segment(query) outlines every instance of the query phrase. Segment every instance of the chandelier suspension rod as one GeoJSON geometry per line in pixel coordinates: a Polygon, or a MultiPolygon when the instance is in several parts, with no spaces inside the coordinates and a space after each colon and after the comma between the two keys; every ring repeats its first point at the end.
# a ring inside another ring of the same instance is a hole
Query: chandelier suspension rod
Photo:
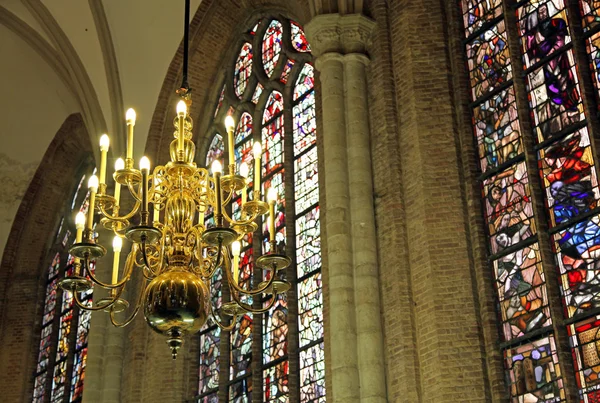
{"type": "Polygon", "coordinates": [[[189,29],[190,7],[190,0],[185,0],[184,26],[183,54],[183,72],[182,83],[181,87],[184,89],[189,90],[188,75],[188,70],[189,36],[189,29]]]}

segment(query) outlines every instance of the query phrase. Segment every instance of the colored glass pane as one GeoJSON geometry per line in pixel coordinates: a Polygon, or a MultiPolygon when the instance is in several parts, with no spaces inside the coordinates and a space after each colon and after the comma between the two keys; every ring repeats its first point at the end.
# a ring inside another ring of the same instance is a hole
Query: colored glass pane
{"type": "Polygon", "coordinates": [[[53,378],[51,398],[51,403],[60,402],[64,399],[67,375],[67,361],[65,360],[55,365],[54,369],[53,378]]]}
{"type": "Polygon", "coordinates": [[[71,310],[61,316],[60,320],[60,324],[58,338],[58,344],[56,356],[56,362],[67,357],[69,350],[69,337],[71,330],[71,324],[73,315],[73,311],[71,310]]]}
{"type": "Polygon", "coordinates": [[[281,23],[276,20],[272,20],[263,37],[262,50],[262,59],[264,70],[268,77],[271,76],[276,66],[280,56],[282,47],[281,40],[282,42],[282,36],[283,28],[281,23]]]}
{"type": "Polygon", "coordinates": [[[198,401],[200,403],[219,403],[218,393],[213,393],[212,394],[199,398],[198,401]]]}
{"type": "Polygon", "coordinates": [[[596,0],[580,0],[580,6],[582,18],[582,24],[585,31],[591,30],[600,24],[600,1],[596,0]]]}
{"type": "Polygon", "coordinates": [[[59,281],[55,277],[47,286],[46,291],[46,295],[44,309],[44,313],[42,325],[44,326],[53,320],[54,316],[54,312],[56,304],[57,292],[57,282],[59,281]]]}
{"type": "Polygon", "coordinates": [[[590,61],[590,68],[592,75],[594,86],[597,93],[597,97],[600,90],[600,31],[589,38],[586,39],[586,47],[587,51],[590,61]]]}
{"type": "Polygon", "coordinates": [[[465,35],[467,37],[480,29],[485,23],[494,19],[502,14],[502,0],[461,0],[462,11],[463,13],[463,18],[465,29],[465,35]]]}
{"type": "Polygon", "coordinates": [[[62,217],[60,222],[58,230],[56,234],[55,239],[57,242],[60,238],[60,234],[61,235],[65,220],[64,217],[62,217]]]}
{"type": "MultiPolygon", "coordinates": [[[[271,362],[287,356],[288,344],[287,340],[288,328],[288,309],[286,295],[277,295],[277,299],[269,311],[263,318],[263,363],[267,364],[271,362]]],[[[271,302],[270,300],[263,303],[267,305],[271,302]]]]}
{"type": "Polygon", "coordinates": [[[296,219],[296,248],[297,274],[299,278],[305,275],[321,268],[320,243],[320,220],[319,216],[320,210],[318,206],[296,219]]]}
{"type": "Polygon", "coordinates": [[[297,214],[301,213],[319,202],[318,171],[317,149],[313,148],[298,158],[294,162],[295,204],[297,214]]]}
{"type": "Polygon", "coordinates": [[[277,91],[273,91],[268,98],[263,117],[263,124],[268,122],[281,112],[284,108],[284,104],[283,97],[281,93],[277,91]]]}
{"type": "Polygon", "coordinates": [[[85,374],[85,370],[87,359],[87,347],[80,351],[76,352],[74,356],[73,371],[71,382],[70,402],[78,401],[82,398],[83,394],[83,387],[85,374]]]}
{"type": "Polygon", "coordinates": [[[66,230],[62,242],[63,247],[66,247],[69,242],[71,234],[72,233],[68,230],[66,230]]]}
{"type": "Polygon", "coordinates": [[[262,177],[267,176],[283,167],[284,151],[283,147],[284,139],[283,115],[278,115],[280,116],[262,129],[262,137],[263,155],[261,159],[262,167],[262,177]]]}
{"type": "Polygon", "coordinates": [[[251,43],[244,43],[241,49],[235,64],[234,77],[234,89],[237,96],[241,99],[247,87],[249,79],[252,74],[252,57],[253,51],[251,43]]]}
{"type": "Polygon", "coordinates": [[[88,191],[85,196],[80,208],[80,211],[86,215],[88,211],[89,205],[90,192],[88,191]]]}
{"type": "Polygon", "coordinates": [[[291,41],[294,49],[300,52],[310,52],[311,50],[310,46],[306,37],[301,27],[296,23],[292,21],[291,24],[291,41]]]}
{"type": "MultiPolygon", "coordinates": [[[[77,334],[75,349],[78,350],[85,346],[87,343],[88,336],[90,325],[91,315],[91,311],[85,310],[80,310],[79,312],[77,334]]],[[[87,300],[85,305],[91,307],[91,300],[87,300]]]]}
{"type": "Polygon", "coordinates": [[[298,283],[298,304],[299,302],[298,313],[299,339],[301,348],[323,337],[323,302],[321,272],[309,277],[298,283]]]}
{"type": "Polygon", "coordinates": [[[255,35],[257,30],[258,30],[258,27],[260,23],[260,19],[259,22],[258,21],[252,29],[251,29],[249,33],[252,35],[255,35]]]}
{"type": "Polygon", "coordinates": [[[229,403],[251,403],[252,383],[252,377],[250,376],[233,383],[229,388],[229,403]]]}
{"type": "Polygon", "coordinates": [[[244,112],[241,117],[236,128],[235,133],[235,141],[234,139],[236,145],[246,139],[251,138],[252,134],[252,118],[250,114],[246,112],[244,112]]]}
{"type": "MultiPolygon", "coordinates": [[[[83,175],[80,180],[78,184],[77,188],[74,195],[72,199],[71,208],[73,211],[75,208],[75,207],[79,193],[80,190],[84,182],[86,176],[84,175],[83,175]]],[[[62,221],[61,223],[61,228],[62,226],[62,221]]]]}
{"type": "Polygon", "coordinates": [[[280,79],[281,82],[285,84],[288,80],[293,67],[295,63],[295,61],[291,59],[288,59],[285,64],[280,79]]]}
{"type": "Polygon", "coordinates": [[[297,156],[308,148],[316,143],[316,115],[314,91],[312,91],[297,104],[293,108],[293,129],[294,151],[294,155],[297,156]]]}
{"type": "Polygon", "coordinates": [[[552,324],[549,311],[545,280],[539,252],[539,247],[536,243],[532,245],[508,254],[494,261],[493,265],[499,299],[503,331],[505,340],[510,340],[514,338],[523,336],[536,329],[547,326],[552,324]]]}
{"type": "MultiPolygon", "coordinates": [[[[540,0],[522,6],[517,9],[518,26],[521,39],[521,44],[523,56],[524,68],[530,67],[544,58],[557,52],[566,44],[571,41],[568,25],[567,15],[563,0],[540,0]]],[[[557,63],[561,63],[559,57],[557,63]]]]}
{"type": "Polygon", "coordinates": [[[528,238],[536,232],[531,201],[527,170],[524,161],[510,167],[506,170],[484,180],[482,189],[485,207],[485,216],[489,234],[492,253],[497,253],[528,238]]]}
{"type": "Polygon", "coordinates": [[[599,301],[600,285],[600,238],[600,216],[593,216],[554,234],[554,249],[557,254],[557,260],[561,277],[561,288],[564,302],[568,316],[571,317],[576,314],[584,312],[590,309],[600,307],[599,301]]]}
{"type": "Polygon", "coordinates": [[[43,403],[45,399],[45,388],[48,375],[46,371],[35,378],[33,398],[32,403],[43,403]]]}
{"type": "Polygon", "coordinates": [[[259,82],[256,87],[252,97],[252,101],[254,104],[258,103],[259,100],[264,88],[259,82]]]}
{"type": "Polygon", "coordinates": [[[252,314],[248,313],[238,318],[234,328],[231,333],[231,347],[230,360],[231,366],[230,375],[230,379],[233,380],[250,373],[251,372],[252,352],[252,337],[253,321],[252,314]]]}
{"type": "Polygon", "coordinates": [[[54,257],[50,267],[49,270],[48,278],[51,279],[57,275],[60,267],[60,257],[59,253],[56,253],[54,257]]]}
{"type": "Polygon", "coordinates": [[[219,379],[219,346],[221,334],[221,329],[217,327],[200,335],[200,355],[199,390],[201,394],[217,389],[218,389],[219,379]]]}
{"type": "Polygon", "coordinates": [[[325,378],[325,362],[324,345],[321,343],[300,352],[300,402],[305,403],[322,403],[326,401],[325,378]]]}
{"type": "Polygon", "coordinates": [[[206,159],[206,166],[210,168],[210,166],[214,160],[223,158],[224,150],[224,144],[222,136],[216,133],[213,138],[207,152],[206,159]]]}
{"type": "Polygon", "coordinates": [[[552,226],[572,219],[595,208],[600,195],[591,147],[587,128],[582,129],[539,151],[539,163],[546,194],[546,202],[550,215],[550,222],[552,226]]]}
{"type": "Polygon", "coordinates": [[[276,402],[285,403],[289,402],[289,361],[285,360],[273,365],[263,371],[263,402],[276,402]]]}
{"type": "Polygon", "coordinates": [[[303,95],[314,88],[314,67],[309,64],[305,64],[302,69],[295,83],[293,99],[295,101],[303,95]]]}
{"type": "Polygon", "coordinates": [[[43,371],[47,368],[50,355],[51,351],[51,343],[53,327],[54,326],[50,325],[43,328],[41,334],[39,353],[38,358],[37,371],[38,373],[43,371]]]}
{"type": "Polygon", "coordinates": [[[540,142],[566,129],[571,125],[584,119],[583,105],[580,96],[580,92],[572,50],[567,50],[527,75],[527,88],[530,93],[529,101],[532,112],[537,140],[540,142]]]}
{"type": "Polygon", "coordinates": [[[600,339],[600,316],[595,316],[567,327],[573,349],[573,360],[576,372],[576,377],[580,393],[581,401],[587,403],[592,403],[597,402],[600,397],[600,357],[599,353],[600,339]]]}
{"type": "Polygon", "coordinates": [[[496,168],[502,164],[519,155],[523,152],[521,137],[521,133],[516,106],[514,90],[512,86],[490,98],[473,109],[473,120],[480,161],[481,171],[485,172],[490,169],[496,168]]]}
{"type": "Polygon", "coordinates": [[[473,100],[477,99],[489,93],[505,83],[512,78],[512,71],[504,23],[505,22],[501,21],[475,38],[466,45],[467,59],[473,100]]]}
{"type": "Polygon", "coordinates": [[[216,117],[222,106],[224,99],[225,94],[225,90],[226,86],[224,85],[221,91],[217,104],[216,109],[215,107],[214,117],[216,117]]]}
{"type": "Polygon", "coordinates": [[[506,367],[508,372],[508,379],[511,398],[511,402],[558,402],[566,400],[556,348],[556,344],[553,335],[506,350],[504,354],[506,367]]]}
{"type": "Polygon", "coordinates": [[[63,290],[63,298],[61,308],[61,312],[64,312],[73,308],[74,302],[73,294],[69,291],[63,290]]]}

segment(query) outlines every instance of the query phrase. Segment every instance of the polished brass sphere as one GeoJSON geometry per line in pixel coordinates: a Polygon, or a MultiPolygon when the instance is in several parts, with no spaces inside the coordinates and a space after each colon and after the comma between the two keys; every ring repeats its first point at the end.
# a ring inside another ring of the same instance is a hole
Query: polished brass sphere
{"type": "Polygon", "coordinates": [[[205,283],[196,276],[182,269],[174,269],[163,273],[153,279],[147,287],[144,302],[144,314],[147,322],[154,331],[170,337],[169,344],[172,348],[174,359],[181,342],[175,344],[173,340],[180,340],[183,336],[198,332],[207,320],[209,313],[209,292],[205,283]],[[178,344],[177,349],[172,345],[178,344]]]}

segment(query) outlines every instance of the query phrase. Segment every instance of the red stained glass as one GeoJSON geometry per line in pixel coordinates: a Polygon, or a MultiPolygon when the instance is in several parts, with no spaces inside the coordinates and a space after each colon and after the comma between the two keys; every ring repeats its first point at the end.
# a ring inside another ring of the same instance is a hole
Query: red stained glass
{"type": "Polygon", "coordinates": [[[467,37],[477,31],[486,23],[501,15],[502,13],[502,0],[461,0],[462,11],[463,13],[463,18],[465,29],[465,35],[467,37]]]}
{"type": "Polygon", "coordinates": [[[300,52],[310,52],[311,50],[310,46],[302,28],[296,23],[292,21],[291,24],[291,39],[294,49],[300,52]]]}
{"type": "Polygon", "coordinates": [[[249,43],[245,43],[241,49],[235,65],[234,76],[234,89],[237,96],[241,99],[247,87],[249,79],[252,74],[252,45],[249,43]]]}
{"type": "Polygon", "coordinates": [[[262,59],[264,70],[268,77],[272,75],[280,56],[282,47],[281,45],[283,28],[281,23],[274,19],[269,25],[263,39],[262,48],[262,59]]]}
{"type": "Polygon", "coordinates": [[[263,124],[268,122],[273,119],[276,115],[280,114],[284,108],[284,104],[283,97],[281,93],[277,91],[273,91],[270,95],[266,105],[265,110],[263,116],[263,124]]]}

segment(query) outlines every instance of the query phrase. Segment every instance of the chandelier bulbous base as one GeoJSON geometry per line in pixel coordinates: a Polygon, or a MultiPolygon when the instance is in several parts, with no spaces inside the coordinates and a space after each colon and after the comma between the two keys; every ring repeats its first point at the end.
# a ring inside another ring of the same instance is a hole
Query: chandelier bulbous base
{"type": "MultiPolygon", "coordinates": [[[[116,162],[114,175],[115,195],[107,195],[105,179],[108,138],[101,142],[100,181],[94,177],[90,180],[90,205],[87,217],[76,217],[77,237],[69,252],[75,257],[73,274],[59,283],[63,289],[74,293],[76,303],[83,309],[108,312],[114,326],[122,327],[130,323],[142,307],[146,321],[153,330],[165,336],[175,359],[185,336],[198,332],[210,316],[224,331],[232,330],[238,316],[247,312],[260,313],[268,311],[276,301],[277,295],[286,292],[291,285],[279,276],[291,263],[290,257],[275,253],[274,215],[276,195],[269,194],[269,203],[260,200],[260,168],[256,169],[251,200],[246,200],[248,195],[248,168],[234,164],[233,150],[229,150],[228,174],[223,175],[219,161],[212,165],[212,173],[195,163],[195,146],[192,140],[193,123],[187,112],[187,105],[181,100],[174,123],[174,139],[170,145],[171,161],[155,167],[150,174],[150,161],[143,157],[139,169],[134,168],[132,147],[135,115],[131,109],[127,114],[128,134],[127,158],[116,162]],[[238,284],[240,239],[259,228],[257,221],[268,211],[269,215],[271,253],[259,257],[255,264],[267,272],[267,279],[255,287],[238,284]],[[98,243],[94,235],[94,212],[101,213],[100,225],[114,233],[112,281],[107,283],[98,280],[91,266],[91,262],[104,256],[107,249],[98,243]],[[141,272],[143,290],[132,311],[121,321],[116,316],[129,311],[129,303],[121,297],[135,270],[141,272]],[[93,285],[109,291],[109,296],[100,299],[91,307],[80,301],[79,293],[89,290],[93,285]],[[210,297],[212,287],[228,286],[230,299],[217,309],[210,297]],[[133,208],[126,214],[120,213],[120,190],[123,185],[134,200],[133,208]],[[254,308],[243,301],[243,296],[263,296],[271,302],[260,308],[254,308]],[[230,212],[233,200],[242,194],[241,213],[236,220],[230,212]],[[131,242],[131,249],[121,270],[120,254],[124,240],[131,242]],[[213,213],[215,226],[210,228],[205,227],[204,216],[213,213]],[[223,282],[210,282],[217,270],[221,270],[225,278],[223,282]],[[153,216],[150,222],[149,204],[153,206],[153,216]]],[[[233,123],[231,118],[227,123],[230,146],[233,142],[233,123]]],[[[256,167],[260,167],[260,151],[255,156],[256,167]]]]}

